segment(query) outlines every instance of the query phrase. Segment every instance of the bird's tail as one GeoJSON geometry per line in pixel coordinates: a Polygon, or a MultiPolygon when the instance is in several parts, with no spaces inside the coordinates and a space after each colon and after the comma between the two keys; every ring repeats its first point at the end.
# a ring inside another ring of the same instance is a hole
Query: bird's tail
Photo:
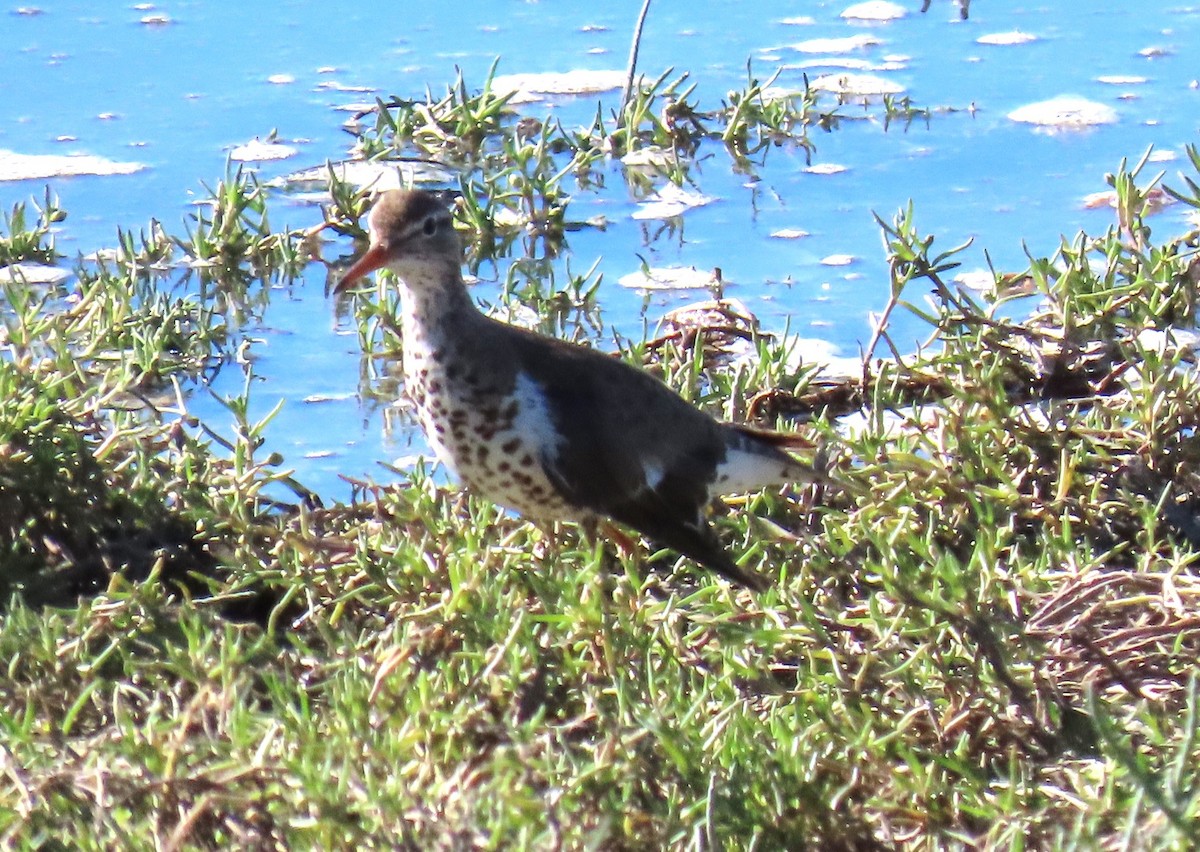
{"type": "Polygon", "coordinates": [[[718,465],[713,494],[727,494],[758,490],[762,488],[799,482],[825,482],[827,477],[822,468],[803,462],[784,451],[784,447],[791,449],[802,447],[811,448],[813,444],[802,437],[727,423],[724,431],[726,458],[718,465]]]}
{"type": "Polygon", "coordinates": [[[742,424],[729,423],[725,425],[735,433],[757,442],[776,447],[781,447],[803,449],[817,449],[817,444],[806,436],[796,433],[784,432],[742,424]]]}

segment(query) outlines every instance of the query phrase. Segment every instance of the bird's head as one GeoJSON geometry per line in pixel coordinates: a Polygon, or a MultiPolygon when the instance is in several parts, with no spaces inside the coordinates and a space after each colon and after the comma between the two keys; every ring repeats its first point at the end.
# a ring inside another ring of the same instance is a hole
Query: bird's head
{"type": "Polygon", "coordinates": [[[422,275],[423,270],[439,272],[446,266],[458,271],[461,261],[461,245],[453,227],[451,214],[445,202],[435,194],[419,190],[394,190],[381,194],[368,215],[369,248],[351,267],[335,287],[335,292],[342,292],[362,277],[381,268],[391,269],[411,287],[419,280],[443,280],[441,275],[422,275]]]}

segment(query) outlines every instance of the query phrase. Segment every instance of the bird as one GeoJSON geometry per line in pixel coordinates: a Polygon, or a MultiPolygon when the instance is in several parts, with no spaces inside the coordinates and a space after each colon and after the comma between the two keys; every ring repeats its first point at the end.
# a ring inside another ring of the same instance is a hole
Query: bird
{"type": "Polygon", "coordinates": [[[784,452],[798,436],[717,420],[689,402],[655,376],[601,351],[513,326],[483,313],[469,294],[462,276],[462,249],[449,206],[440,196],[423,190],[397,189],[379,194],[368,214],[369,246],[333,288],[339,294],[373,271],[389,268],[402,284],[401,338],[405,390],[413,402],[431,450],[466,488],[539,524],[573,520],[594,531],[602,521],[632,528],[657,547],[670,549],[740,585],[762,592],[770,585],[762,576],[741,569],[723,546],[707,515],[711,501],[720,496],[794,483],[828,481],[826,474],[784,452]]]}

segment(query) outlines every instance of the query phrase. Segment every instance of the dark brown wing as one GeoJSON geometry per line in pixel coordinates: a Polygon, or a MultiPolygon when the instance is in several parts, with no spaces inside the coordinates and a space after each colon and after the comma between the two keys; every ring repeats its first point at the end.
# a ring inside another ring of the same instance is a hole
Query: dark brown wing
{"type": "Polygon", "coordinates": [[[710,569],[754,589],[763,589],[766,583],[735,566],[705,518],[711,481],[726,452],[722,426],[649,375],[598,352],[560,344],[554,346],[556,358],[538,357],[539,345],[531,345],[522,366],[543,388],[557,430],[564,440],[555,452],[546,452],[540,462],[554,486],[572,503],[636,529],[658,545],[674,549],[710,569]]]}

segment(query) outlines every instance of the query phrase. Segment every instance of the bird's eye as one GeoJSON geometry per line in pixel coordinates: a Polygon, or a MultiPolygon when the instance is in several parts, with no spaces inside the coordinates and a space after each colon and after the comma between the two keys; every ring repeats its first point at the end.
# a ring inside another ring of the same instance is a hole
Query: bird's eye
{"type": "Polygon", "coordinates": [[[437,231],[438,223],[434,217],[430,216],[424,220],[423,229],[423,233],[428,236],[431,236],[437,231]]]}

